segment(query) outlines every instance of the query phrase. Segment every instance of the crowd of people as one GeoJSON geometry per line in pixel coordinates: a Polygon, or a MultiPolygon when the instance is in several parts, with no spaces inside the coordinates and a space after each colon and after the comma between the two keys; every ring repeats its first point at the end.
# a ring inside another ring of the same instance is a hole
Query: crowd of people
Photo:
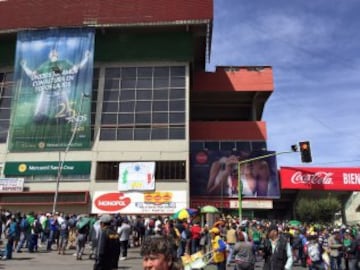
{"type": "Polygon", "coordinates": [[[360,224],[355,226],[336,226],[300,223],[293,225],[286,222],[258,220],[240,220],[231,217],[218,219],[213,225],[201,224],[200,219],[188,220],[178,220],[167,217],[122,216],[118,214],[108,215],[81,215],[58,213],[44,213],[36,214],[32,212],[25,214],[19,212],[13,213],[2,210],[1,215],[0,238],[5,240],[5,249],[1,250],[2,259],[11,259],[14,252],[37,252],[41,247],[50,252],[57,252],[60,256],[72,249],[77,260],[82,260],[86,243],[90,244],[92,250],[88,254],[90,259],[94,259],[94,269],[117,269],[120,261],[127,259],[128,248],[135,247],[140,247],[143,260],[143,269],[184,269],[184,257],[196,254],[211,254],[211,263],[216,265],[218,270],[230,269],[243,270],[254,270],[256,261],[263,260],[263,269],[268,270],[292,269],[293,265],[301,266],[310,270],[321,269],[328,270],[359,270],[360,248],[360,224]]]}

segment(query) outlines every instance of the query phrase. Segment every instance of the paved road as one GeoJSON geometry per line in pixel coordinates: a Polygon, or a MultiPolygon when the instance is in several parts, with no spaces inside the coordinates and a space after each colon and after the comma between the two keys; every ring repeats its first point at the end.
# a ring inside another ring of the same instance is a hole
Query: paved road
{"type": "MultiPolygon", "coordinates": [[[[67,250],[67,255],[58,255],[56,251],[48,252],[40,248],[39,252],[35,253],[28,253],[24,248],[24,252],[20,253],[13,253],[13,260],[4,260],[0,261],[0,269],[13,270],[86,270],[92,269],[94,261],[89,259],[88,260],[88,255],[84,255],[82,261],[76,260],[76,256],[73,256],[75,250],[67,250]]],[[[130,248],[128,252],[128,260],[119,262],[119,269],[126,270],[126,269],[137,270],[142,270],[142,259],[139,254],[139,248],[130,248]]],[[[255,269],[259,270],[262,269],[262,262],[258,262],[255,269]]],[[[212,265],[208,265],[205,270],[214,270],[217,268],[212,265]]],[[[292,268],[295,270],[306,269],[301,267],[296,267],[292,268]]],[[[89,254],[89,250],[87,249],[85,254],[89,254]]],[[[227,269],[232,270],[232,266],[227,269]]]]}

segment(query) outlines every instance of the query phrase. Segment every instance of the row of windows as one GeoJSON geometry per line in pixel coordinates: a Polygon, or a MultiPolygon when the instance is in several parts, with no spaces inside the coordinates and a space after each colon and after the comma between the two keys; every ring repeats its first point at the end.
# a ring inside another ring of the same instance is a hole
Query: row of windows
{"type": "MultiPolygon", "coordinates": [[[[185,66],[166,66],[142,67],[117,67],[105,68],[105,82],[103,100],[100,136],[100,140],[152,140],[185,139],[186,81],[185,82],[186,71],[185,66]]],[[[13,72],[0,72],[0,143],[6,143],[10,123],[13,81],[13,72]]],[[[91,113],[91,138],[94,139],[97,102],[97,96],[99,91],[103,91],[99,87],[100,68],[94,68],[93,77],[93,87],[91,113]]]]}
{"type": "Polygon", "coordinates": [[[105,79],[104,100],[102,110],[100,140],[156,140],[179,139],[185,139],[186,109],[186,93],[185,66],[169,66],[165,67],[131,67],[105,68],[105,79]]]}

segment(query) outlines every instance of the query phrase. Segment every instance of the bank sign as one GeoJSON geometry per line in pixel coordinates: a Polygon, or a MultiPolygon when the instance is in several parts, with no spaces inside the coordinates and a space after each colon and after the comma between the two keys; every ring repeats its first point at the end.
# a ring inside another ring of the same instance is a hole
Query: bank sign
{"type": "Polygon", "coordinates": [[[284,189],[319,190],[355,191],[360,191],[360,168],[336,168],[314,167],[280,167],[281,188],[284,189]]]}
{"type": "MultiPolygon", "coordinates": [[[[6,162],[4,172],[5,176],[23,176],[46,175],[57,175],[59,168],[59,161],[51,162],[30,162],[24,161],[22,162],[6,162]]],[[[89,175],[91,168],[91,161],[74,161],[72,162],[64,162],[63,167],[61,173],[63,175],[89,175]]]]}

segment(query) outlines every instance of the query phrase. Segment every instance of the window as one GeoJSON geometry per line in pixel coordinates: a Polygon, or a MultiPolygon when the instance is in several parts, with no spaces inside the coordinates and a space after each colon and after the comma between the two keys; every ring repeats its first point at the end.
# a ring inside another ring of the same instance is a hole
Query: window
{"type": "MultiPolygon", "coordinates": [[[[156,181],[179,180],[186,180],[186,161],[156,161],[155,170],[155,177],[156,181]]],[[[119,161],[115,162],[114,160],[110,162],[97,162],[96,179],[97,181],[105,180],[118,181],[119,173],[119,161]]]]}
{"type": "Polygon", "coordinates": [[[142,67],[117,67],[105,68],[105,78],[104,99],[102,109],[100,140],[156,140],[185,139],[186,99],[186,70],[185,66],[156,66],[142,67]]]}

